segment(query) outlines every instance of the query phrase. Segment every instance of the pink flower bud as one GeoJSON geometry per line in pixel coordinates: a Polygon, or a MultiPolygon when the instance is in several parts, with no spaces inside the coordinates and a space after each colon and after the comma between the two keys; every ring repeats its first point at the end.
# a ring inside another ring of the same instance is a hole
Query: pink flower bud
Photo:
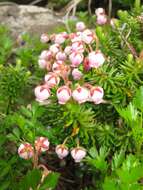
{"type": "Polygon", "coordinates": [[[88,89],[87,89],[83,87],[80,86],[78,87],[73,91],[72,96],[74,100],[75,100],[80,104],[85,102],[88,101],[89,97],[89,93],[88,89]]]}
{"type": "Polygon", "coordinates": [[[47,43],[49,41],[49,37],[48,34],[45,33],[41,35],[40,40],[42,43],[47,43]]]}
{"type": "Polygon", "coordinates": [[[77,163],[81,162],[81,161],[86,155],[86,150],[84,148],[80,147],[75,147],[77,148],[73,148],[71,151],[71,155],[75,162],[77,163]]]}
{"type": "Polygon", "coordinates": [[[51,88],[59,84],[60,80],[60,78],[54,73],[51,72],[46,75],[45,76],[45,81],[49,88],[51,88]]]}
{"type": "Polygon", "coordinates": [[[51,45],[49,49],[54,55],[58,53],[59,52],[59,48],[60,48],[59,44],[54,44],[52,45],[51,45]]]}
{"type": "Polygon", "coordinates": [[[69,58],[72,64],[71,66],[74,67],[78,67],[79,65],[80,64],[81,64],[84,58],[83,54],[76,52],[74,52],[70,54],[69,58]]]}
{"type": "Polygon", "coordinates": [[[70,34],[70,38],[72,43],[77,42],[81,42],[82,40],[82,33],[80,32],[76,32],[78,33],[72,33],[70,34]]]}
{"type": "Polygon", "coordinates": [[[59,104],[66,104],[67,102],[71,97],[71,89],[70,88],[66,86],[61,86],[63,87],[58,88],[57,92],[57,96],[59,104]]]}
{"type": "Polygon", "coordinates": [[[97,8],[95,11],[96,16],[103,15],[105,15],[105,10],[102,8],[97,8]]]}
{"type": "Polygon", "coordinates": [[[79,42],[74,42],[72,45],[72,51],[75,52],[83,53],[84,51],[84,47],[82,42],[78,41],[79,42]]]}
{"type": "Polygon", "coordinates": [[[56,74],[60,74],[61,72],[61,68],[63,64],[64,66],[64,62],[62,61],[58,61],[54,62],[54,63],[52,67],[52,71],[56,73],[56,74]]]}
{"type": "Polygon", "coordinates": [[[98,25],[103,25],[107,23],[107,19],[106,15],[99,15],[98,17],[97,15],[97,20],[96,21],[98,25]]]}
{"type": "Polygon", "coordinates": [[[50,91],[48,87],[46,86],[48,85],[40,85],[36,87],[34,91],[35,93],[36,99],[38,102],[42,102],[46,100],[50,97],[50,91]]]}
{"type": "Polygon", "coordinates": [[[76,67],[74,70],[73,68],[72,75],[75,81],[76,80],[80,80],[83,75],[81,71],[79,71],[76,67]]]}
{"type": "Polygon", "coordinates": [[[96,104],[98,104],[102,103],[104,94],[103,88],[99,87],[93,87],[92,89],[91,87],[90,94],[90,101],[92,101],[96,104]]]}
{"type": "Polygon", "coordinates": [[[48,150],[49,149],[49,145],[50,143],[48,139],[44,137],[38,137],[35,141],[35,148],[38,153],[44,152],[48,150]]]}
{"type": "Polygon", "coordinates": [[[55,151],[59,158],[62,159],[66,157],[69,153],[68,149],[65,145],[61,144],[62,145],[57,145],[55,151]]]}
{"type": "Polygon", "coordinates": [[[44,59],[39,59],[38,62],[38,64],[41,69],[45,69],[47,66],[48,62],[44,59]]]}
{"type": "Polygon", "coordinates": [[[65,61],[67,57],[65,53],[63,52],[58,52],[56,55],[56,59],[61,61],[65,61]]]}
{"type": "Polygon", "coordinates": [[[56,44],[60,44],[64,43],[66,39],[68,36],[66,32],[62,33],[60,33],[55,35],[55,37],[54,41],[56,44]]]}
{"type": "Polygon", "coordinates": [[[96,52],[92,51],[94,52],[90,52],[88,56],[89,66],[92,68],[97,68],[101,66],[104,62],[105,60],[104,56],[100,51],[96,52]]]}
{"type": "Polygon", "coordinates": [[[94,35],[92,31],[88,29],[87,29],[83,31],[82,36],[82,41],[83,41],[87,44],[91,44],[92,43],[94,39],[94,35]]]}
{"type": "Polygon", "coordinates": [[[64,50],[65,54],[68,55],[71,53],[72,49],[72,47],[70,46],[66,46],[66,48],[64,50]]]}
{"type": "Polygon", "coordinates": [[[77,22],[76,26],[76,30],[79,31],[81,31],[82,32],[86,27],[84,23],[85,22],[77,22]]]}
{"type": "Polygon", "coordinates": [[[25,144],[21,144],[18,149],[18,153],[20,157],[27,160],[33,157],[34,152],[33,149],[32,145],[28,143],[23,143],[25,144]]]}
{"type": "Polygon", "coordinates": [[[52,56],[52,53],[50,51],[46,50],[45,50],[41,52],[40,59],[44,59],[48,61],[51,60],[52,56]]]}
{"type": "Polygon", "coordinates": [[[89,62],[88,58],[85,58],[84,60],[83,67],[85,71],[89,71],[91,68],[89,64],[89,62]]]}

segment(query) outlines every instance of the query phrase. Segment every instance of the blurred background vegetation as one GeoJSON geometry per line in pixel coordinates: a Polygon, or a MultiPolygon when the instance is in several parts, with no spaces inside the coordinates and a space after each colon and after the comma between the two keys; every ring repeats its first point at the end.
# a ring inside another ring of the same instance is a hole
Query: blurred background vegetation
{"type": "MultiPolygon", "coordinates": [[[[47,6],[51,8],[51,7],[55,10],[59,10],[68,4],[70,2],[75,0],[0,0],[0,2],[13,2],[19,4],[34,4],[40,6],[47,6]]],[[[118,9],[130,9],[133,5],[134,0],[112,0],[113,5],[115,12],[118,9]]],[[[109,1],[110,0],[92,0],[92,5],[91,5],[93,12],[95,8],[103,6],[105,9],[108,7],[109,1]]],[[[88,2],[88,0],[82,0],[78,7],[79,10],[82,11],[87,10],[88,2]]]]}

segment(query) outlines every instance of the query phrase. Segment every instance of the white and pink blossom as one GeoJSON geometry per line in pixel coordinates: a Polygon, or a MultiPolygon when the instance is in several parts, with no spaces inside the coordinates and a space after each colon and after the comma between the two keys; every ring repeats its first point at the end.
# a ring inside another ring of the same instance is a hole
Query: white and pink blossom
{"type": "Polygon", "coordinates": [[[95,104],[99,104],[103,102],[104,91],[102,87],[96,86],[98,87],[92,87],[90,90],[90,101],[94,102],[95,104]]]}
{"type": "Polygon", "coordinates": [[[67,57],[65,53],[63,52],[58,52],[56,55],[56,59],[61,61],[65,61],[67,57]]]}
{"type": "Polygon", "coordinates": [[[68,147],[62,144],[61,145],[57,145],[55,149],[55,151],[59,158],[62,159],[64,158],[69,154],[68,147]]]}
{"type": "Polygon", "coordinates": [[[72,43],[72,47],[71,45],[72,49],[72,51],[75,52],[83,53],[84,51],[84,47],[83,42],[79,41],[72,43]]]}
{"type": "Polygon", "coordinates": [[[44,60],[50,61],[52,57],[52,53],[51,52],[47,50],[43,50],[41,53],[39,58],[42,59],[46,59],[44,60]]]}
{"type": "Polygon", "coordinates": [[[49,144],[50,144],[49,140],[45,137],[38,137],[35,141],[35,150],[39,153],[47,151],[49,148],[49,144]]]}
{"type": "Polygon", "coordinates": [[[107,16],[105,15],[99,15],[98,17],[97,15],[97,20],[96,21],[98,25],[103,25],[107,23],[107,16]]]}
{"type": "Polygon", "coordinates": [[[72,71],[72,75],[74,80],[80,80],[83,75],[84,74],[80,71],[78,70],[80,69],[74,68],[72,71]]]}
{"type": "Polygon", "coordinates": [[[33,157],[34,153],[34,149],[33,149],[32,145],[26,142],[26,143],[20,145],[18,149],[18,153],[20,157],[27,160],[33,157]]]}
{"type": "Polygon", "coordinates": [[[69,101],[71,97],[71,89],[67,86],[60,86],[62,87],[58,88],[57,92],[57,96],[59,104],[66,104],[68,100],[69,101]]]}
{"type": "Polygon", "coordinates": [[[36,87],[34,91],[35,92],[36,100],[36,101],[40,102],[44,102],[46,100],[50,97],[50,91],[47,85],[40,85],[36,87]]]}
{"type": "Polygon", "coordinates": [[[57,34],[54,36],[54,41],[56,44],[60,44],[64,43],[67,38],[68,38],[68,34],[65,32],[57,34]]]}
{"type": "Polygon", "coordinates": [[[89,97],[89,90],[88,89],[84,87],[79,86],[73,91],[72,95],[73,99],[79,103],[80,104],[85,102],[88,101],[89,97]]]}
{"type": "Polygon", "coordinates": [[[105,15],[105,10],[102,8],[97,8],[95,11],[96,16],[103,15],[105,15]]]}
{"type": "Polygon", "coordinates": [[[83,31],[82,34],[82,41],[86,43],[87,44],[91,44],[94,40],[94,35],[92,31],[88,29],[87,29],[83,31]]]}
{"type": "Polygon", "coordinates": [[[52,45],[51,45],[49,49],[52,53],[54,55],[56,55],[60,50],[60,45],[58,44],[54,44],[52,45]]]}
{"type": "Polygon", "coordinates": [[[73,67],[77,67],[82,63],[84,58],[83,54],[76,52],[74,52],[70,54],[69,58],[72,64],[70,65],[73,67]]]}
{"type": "Polygon", "coordinates": [[[64,66],[64,62],[59,60],[57,61],[55,61],[52,67],[52,71],[58,74],[62,73],[61,72],[61,68],[64,66]]]}
{"type": "Polygon", "coordinates": [[[92,68],[97,68],[101,66],[101,64],[102,66],[105,60],[105,58],[103,54],[99,51],[98,52],[92,51],[94,52],[90,52],[88,56],[89,67],[90,66],[92,68]]]}
{"type": "Polygon", "coordinates": [[[47,87],[51,88],[59,84],[60,80],[60,79],[55,73],[51,72],[45,75],[45,83],[49,86],[47,87]]]}
{"type": "Polygon", "coordinates": [[[48,34],[44,33],[43,33],[40,38],[40,41],[43,43],[47,43],[49,41],[49,37],[48,34]]]}
{"type": "Polygon", "coordinates": [[[65,54],[67,55],[71,54],[72,51],[72,47],[70,46],[66,46],[64,50],[65,54]]]}
{"type": "Polygon", "coordinates": [[[84,23],[85,22],[77,22],[76,25],[76,30],[82,32],[86,27],[84,23]]]}
{"type": "Polygon", "coordinates": [[[86,150],[84,148],[80,147],[75,147],[77,148],[73,148],[71,151],[71,155],[75,162],[77,163],[81,162],[81,161],[86,155],[86,150]]]}

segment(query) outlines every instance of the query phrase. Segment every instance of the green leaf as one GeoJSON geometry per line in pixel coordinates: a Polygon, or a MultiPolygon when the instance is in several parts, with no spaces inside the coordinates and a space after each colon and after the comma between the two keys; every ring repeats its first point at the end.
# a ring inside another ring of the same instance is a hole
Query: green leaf
{"type": "Polygon", "coordinates": [[[39,190],[44,190],[48,188],[54,189],[56,186],[57,185],[60,174],[55,172],[53,172],[49,174],[48,175],[44,180],[43,183],[40,188],[39,190]]]}

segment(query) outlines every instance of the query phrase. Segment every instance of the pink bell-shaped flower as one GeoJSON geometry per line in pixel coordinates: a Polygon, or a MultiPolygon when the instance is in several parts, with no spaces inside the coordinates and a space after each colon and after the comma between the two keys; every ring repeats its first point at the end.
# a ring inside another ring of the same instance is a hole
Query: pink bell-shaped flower
{"type": "Polygon", "coordinates": [[[74,68],[72,72],[73,79],[76,80],[80,80],[83,75],[81,71],[80,71],[76,68],[74,68]]]}
{"type": "Polygon", "coordinates": [[[56,34],[54,38],[55,38],[54,41],[56,44],[60,44],[64,43],[68,36],[69,35],[65,32],[57,34],[56,34]]]}
{"type": "Polygon", "coordinates": [[[39,58],[42,59],[44,59],[48,61],[51,60],[52,56],[52,53],[51,52],[47,50],[43,50],[41,53],[39,58]]]}
{"type": "Polygon", "coordinates": [[[58,44],[54,44],[52,45],[51,45],[49,49],[52,53],[54,55],[55,55],[60,51],[59,47],[60,49],[60,45],[58,44]]]}
{"type": "Polygon", "coordinates": [[[69,154],[68,147],[64,146],[66,145],[61,144],[59,145],[57,145],[55,151],[59,158],[62,159],[64,158],[69,154]]]}
{"type": "Polygon", "coordinates": [[[99,86],[95,87],[92,87],[90,90],[90,99],[89,97],[90,101],[92,101],[96,104],[99,104],[103,102],[104,91],[102,87],[97,87],[99,86]]]}
{"type": "Polygon", "coordinates": [[[39,59],[38,62],[38,64],[41,69],[45,69],[47,66],[48,62],[44,59],[39,59]]]}
{"type": "Polygon", "coordinates": [[[77,22],[76,25],[76,30],[82,32],[86,27],[84,23],[85,22],[77,22]]]}
{"type": "Polygon", "coordinates": [[[95,11],[96,16],[103,15],[105,15],[105,10],[102,8],[97,8],[95,11]]]}
{"type": "Polygon", "coordinates": [[[71,151],[71,155],[75,162],[77,163],[81,162],[81,161],[86,155],[86,150],[84,148],[80,147],[75,147],[77,148],[73,148],[71,151]]]}
{"type": "Polygon", "coordinates": [[[76,52],[74,52],[70,54],[69,58],[72,64],[70,65],[73,67],[78,67],[79,65],[80,64],[81,64],[84,58],[83,54],[76,52]]]}
{"type": "Polygon", "coordinates": [[[75,52],[83,53],[84,51],[84,49],[83,42],[79,41],[75,42],[72,44],[72,51],[75,52]]]}
{"type": "Polygon", "coordinates": [[[38,137],[35,141],[35,150],[39,153],[47,151],[49,148],[49,144],[50,144],[49,140],[45,137],[38,137]]]}
{"type": "Polygon", "coordinates": [[[58,52],[56,55],[56,59],[60,61],[65,61],[67,57],[65,53],[63,52],[58,52]]]}
{"type": "Polygon", "coordinates": [[[45,81],[49,88],[51,88],[59,84],[60,80],[60,78],[54,73],[51,72],[46,75],[45,76],[45,81]]]}
{"type": "Polygon", "coordinates": [[[89,66],[92,68],[98,68],[99,67],[104,63],[105,59],[104,55],[99,51],[97,52],[92,51],[94,52],[90,52],[88,56],[89,66]]]}
{"type": "Polygon", "coordinates": [[[58,88],[57,92],[57,96],[59,104],[66,104],[67,102],[71,97],[71,89],[67,86],[63,86],[59,88],[58,88]]]}
{"type": "Polygon", "coordinates": [[[96,21],[98,25],[103,25],[107,23],[107,16],[105,15],[99,15],[98,17],[97,15],[97,20],[96,21]]]}
{"type": "Polygon", "coordinates": [[[40,41],[43,43],[47,43],[49,41],[49,37],[48,34],[44,33],[43,33],[40,38],[40,41]]]}
{"type": "Polygon", "coordinates": [[[50,91],[47,85],[40,85],[36,87],[34,91],[35,92],[36,100],[39,102],[43,102],[49,98],[50,96],[50,91]]]}
{"type": "Polygon", "coordinates": [[[72,47],[70,46],[66,46],[64,50],[64,51],[66,55],[70,55],[72,51],[72,47]]]}
{"type": "Polygon", "coordinates": [[[64,62],[59,60],[57,61],[55,61],[52,67],[52,71],[56,73],[56,74],[60,74],[61,73],[61,69],[64,64],[64,62]]]}
{"type": "Polygon", "coordinates": [[[31,144],[30,144],[26,142],[26,143],[20,145],[18,149],[18,153],[20,157],[27,160],[33,157],[34,151],[32,150],[34,150],[31,144]]]}
{"type": "Polygon", "coordinates": [[[91,44],[92,43],[94,39],[94,35],[92,31],[88,29],[87,29],[83,31],[82,34],[82,41],[87,44],[91,44]]]}
{"type": "Polygon", "coordinates": [[[85,102],[88,101],[89,97],[89,90],[84,87],[79,86],[73,91],[72,95],[73,99],[79,103],[80,104],[85,102]]]}

